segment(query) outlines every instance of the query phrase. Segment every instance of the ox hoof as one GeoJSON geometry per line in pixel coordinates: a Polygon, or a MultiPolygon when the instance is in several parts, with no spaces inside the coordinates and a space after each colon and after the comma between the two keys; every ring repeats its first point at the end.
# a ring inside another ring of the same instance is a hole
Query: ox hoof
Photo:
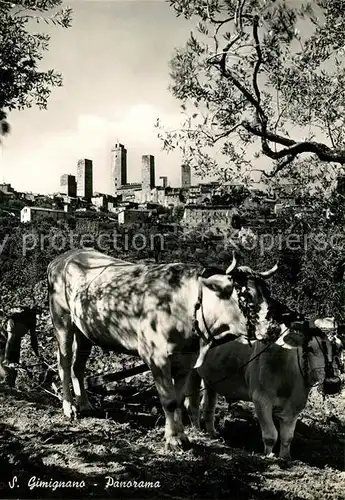
{"type": "Polygon", "coordinates": [[[67,401],[63,401],[63,412],[66,417],[70,420],[73,420],[77,418],[77,410],[75,406],[71,403],[67,401]]]}
{"type": "Polygon", "coordinates": [[[272,452],[269,453],[264,455],[264,458],[267,459],[273,459],[275,458],[275,454],[272,452]]]}
{"type": "Polygon", "coordinates": [[[177,451],[184,451],[188,449],[189,445],[189,441],[186,435],[184,434],[180,434],[176,436],[171,436],[167,438],[166,439],[166,450],[177,451]]]}

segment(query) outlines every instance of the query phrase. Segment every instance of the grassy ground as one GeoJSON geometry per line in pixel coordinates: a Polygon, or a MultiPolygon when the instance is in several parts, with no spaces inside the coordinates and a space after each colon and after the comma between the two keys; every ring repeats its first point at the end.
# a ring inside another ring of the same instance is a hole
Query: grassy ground
{"type": "MultiPolygon", "coordinates": [[[[230,413],[224,399],[218,407],[217,423],[222,439],[211,440],[201,433],[188,429],[192,447],[185,453],[165,452],[163,438],[163,416],[150,374],[146,373],[112,385],[114,393],[103,395],[90,394],[95,410],[94,415],[75,422],[67,422],[63,416],[58,399],[40,388],[40,372],[38,367],[31,370],[31,379],[27,371],[20,372],[15,390],[0,386],[0,441],[0,498],[139,498],[175,499],[182,498],[201,499],[208,498],[241,499],[345,499],[344,449],[345,393],[324,401],[318,392],[314,391],[297,427],[292,447],[293,462],[287,463],[279,459],[267,459],[262,456],[262,446],[259,426],[254,416],[251,403],[240,403],[233,405],[230,413]],[[36,486],[39,481],[50,482],[50,487],[36,486]],[[147,480],[157,487],[142,487],[147,480]],[[68,480],[80,482],[70,489],[68,480]],[[53,482],[64,481],[66,487],[62,487],[53,482]],[[134,481],[140,484],[133,488],[134,481]]],[[[106,355],[95,349],[89,362],[89,374],[118,370],[135,364],[136,360],[111,354],[106,355]]],[[[44,357],[56,368],[51,326],[46,316],[41,318],[39,340],[44,349],[44,357]]],[[[25,338],[23,356],[28,365],[36,363],[25,338]]]]}

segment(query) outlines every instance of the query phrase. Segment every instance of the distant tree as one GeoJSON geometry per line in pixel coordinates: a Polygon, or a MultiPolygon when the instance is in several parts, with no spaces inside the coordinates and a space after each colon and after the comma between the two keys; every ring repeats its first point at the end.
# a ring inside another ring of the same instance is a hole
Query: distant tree
{"type": "Polygon", "coordinates": [[[16,0],[12,1],[0,0],[0,135],[7,134],[10,129],[7,119],[7,112],[16,109],[22,109],[36,105],[43,109],[47,108],[47,102],[51,92],[51,87],[63,85],[61,74],[51,69],[44,71],[38,67],[43,57],[43,51],[48,51],[50,36],[44,33],[33,31],[34,23],[42,21],[67,28],[71,22],[71,9],[67,7],[56,10],[56,8],[62,5],[62,0],[16,0]],[[53,10],[55,10],[49,17],[48,13],[53,10]]]}
{"type": "Polygon", "coordinates": [[[23,208],[27,205],[26,201],[17,199],[13,199],[15,200],[9,200],[8,205],[10,209],[17,209],[21,210],[23,208]]]}
{"type": "Polygon", "coordinates": [[[250,192],[245,186],[241,185],[235,185],[231,187],[230,194],[229,192],[232,202],[236,205],[240,205],[250,196],[250,192]]]}
{"type": "Polygon", "coordinates": [[[63,210],[64,208],[64,203],[62,198],[60,197],[55,196],[53,199],[52,204],[52,208],[59,210],[63,210]]]}
{"type": "Polygon", "coordinates": [[[219,193],[212,196],[212,203],[215,204],[226,204],[224,205],[230,204],[236,206],[240,205],[250,196],[250,192],[245,186],[241,185],[234,185],[219,193]]]}
{"type": "Polygon", "coordinates": [[[49,197],[45,197],[41,198],[42,197],[35,199],[35,206],[44,208],[48,208],[52,209],[53,207],[53,200],[49,197]]]}
{"type": "Polygon", "coordinates": [[[182,220],[184,212],[185,207],[183,205],[179,205],[175,207],[174,207],[171,212],[171,222],[175,222],[178,223],[182,220]]]}
{"type": "Polygon", "coordinates": [[[266,156],[270,161],[261,172],[267,179],[286,169],[290,172],[307,168],[308,162],[295,162],[305,152],[318,161],[323,175],[330,161],[345,166],[345,68],[343,63],[345,44],[345,12],[342,0],[321,0],[293,2],[277,0],[168,0],[178,16],[195,20],[196,29],[192,32],[184,48],[177,48],[171,62],[172,93],[181,103],[185,120],[181,130],[168,130],[158,121],[159,134],[167,150],[177,147],[182,149],[184,162],[193,166],[197,173],[204,175],[217,173],[225,179],[250,176],[252,172],[251,158],[253,154],[266,156]],[[221,154],[216,158],[212,148],[216,145],[221,154]]]}

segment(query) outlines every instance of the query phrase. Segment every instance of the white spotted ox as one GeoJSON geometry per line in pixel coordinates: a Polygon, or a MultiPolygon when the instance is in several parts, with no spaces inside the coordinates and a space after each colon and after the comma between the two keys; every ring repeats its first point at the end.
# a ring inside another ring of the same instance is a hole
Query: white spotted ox
{"type": "Polygon", "coordinates": [[[281,334],[276,342],[269,344],[258,341],[248,343],[247,339],[239,338],[220,347],[209,350],[202,366],[193,371],[186,388],[186,395],[185,405],[193,424],[199,429],[200,407],[200,390],[202,385],[202,408],[206,429],[212,436],[217,436],[214,423],[217,394],[225,396],[229,403],[240,400],[253,402],[261,430],[265,454],[270,456],[278,438],[278,433],[272,417],[279,419],[280,441],[280,457],[290,459],[290,445],[294,435],[296,422],[300,413],[305,407],[312,386],[322,383],[325,394],[337,394],[341,388],[339,372],[343,371],[340,355],[344,346],[335,334],[326,335],[325,330],[329,329],[331,321],[329,318],[312,322],[299,322],[299,316],[272,298],[265,284],[259,280],[253,281],[249,268],[238,268],[236,281],[243,286],[250,288],[252,293],[260,300],[266,302],[269,312],[279,327],[281,334]],[[290,327],[299,329],[302,333],[298,332],[290,327]]]}
{"type": "MultiPolygon", "coordinates": [[[[111,350],[139,355],[151,370],[166,417],[165,436],[167,445],[173,447],[183,446],[187,442],[181,416],[185,385],[193,366],[200,366],[205,355],[213,341],[230,340],[241,335],[255,337],[248,330],[248,319],[239,304],[237,291],[230,275],[236,266],[235,258],[226,273],[214,270],[201,275],[197,266],[179,263],[167,264],[133,264],[104,255],[91,249],[70,251],[57,257],[48,266],[49,301],[52,320],[55,327],[58,344],[58,363],[63,393],[63,412],[69,418],[90,407],[84,387],[84,374],[85,366],[92,344],[111,350]],[[71,378],[77,405],[74,405],[69,383],[71,378]],[[75,360],[72,367],[72,354],[75,350],[75,360]]],[[[258,312],[260,320],[255,332],[256,338],[266,338],[268,326],[265,304],[260,304],[258,312]]],[[[270,272],[261,275],[268,278],[270,272]]]]}

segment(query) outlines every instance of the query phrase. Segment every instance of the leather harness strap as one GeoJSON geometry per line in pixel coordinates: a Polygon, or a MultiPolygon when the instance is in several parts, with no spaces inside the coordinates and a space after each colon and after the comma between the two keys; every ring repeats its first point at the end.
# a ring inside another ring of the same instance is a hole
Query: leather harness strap
{"type": "Polygon", "coordinates": [[[212,334],[209,329],[204,317],[202,305],[203,294],[202,287],[202,283],[199,275],[198,280],[198,296],[197,301],[194,307],[193,327],[195,331],[202,339],[206,344],[212,342],[213,338],[212,334]],[[208,337],[204,334],[200,328],[198,319],[197,318],[197,310],[201,310],[203,320],[206,331],[208,335],[208,337]]]}
{"type": "Polygon", "coordinates": [[[203,294],[201,278],[204,269],[201,274],[198,278],[198,297],[194,307],[193,328],[200,338],[204,341],[205,345],[212,344],[210,347],[211,348],[224,344],[237,338],[238,336],[230,333],[224,336],[219,339],[215,339],[215,337],[210,330],[207,324],[206,319],[204,315],[203,304],[203,294]],[[197,318],[197,311],[200,310],[202,318],[207,335],[200,329],[199,322],[197,318]]]}

